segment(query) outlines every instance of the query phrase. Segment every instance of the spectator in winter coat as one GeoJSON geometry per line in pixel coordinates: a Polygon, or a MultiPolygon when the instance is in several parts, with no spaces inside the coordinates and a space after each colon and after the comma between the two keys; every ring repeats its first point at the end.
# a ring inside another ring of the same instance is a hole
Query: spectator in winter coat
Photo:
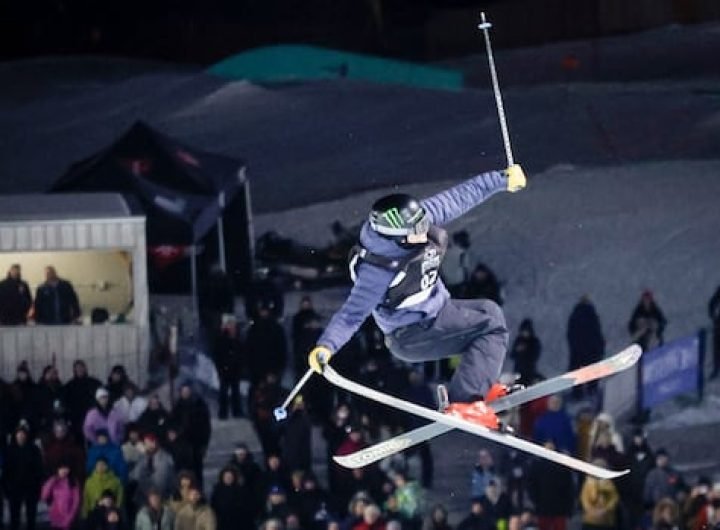
{"type": "Polygon", "coordinates": [[[562,397],[558,394],[548,397],[548,410],[541,416],[537,420],[534,427],[533,439],[540,441],[552,440],[557,450],[570,454],[574,453],[576,446],[576,439],[571,419],[568,413],[564,410],[563,405],[562,397]]]}
{"type": "MultiPolygon", "coordinates": [[[[586,477],[581,490],[580,500],[583,511],[583,530],[614,530],[616,527],[616,517],[619,500],[619,496],[616,488],[613,482],[609,480],[596,478],[588,475],[586,477]]],[[[601,460],[594,460],[593,464],[603,467],[605,467],[605,463],[601,460]]]]}
{"type": "Polygon", "coordinates": [[[278,485],[274,485],[269,490],[266,497],[263,513],[261,515],[261,519],[278,519],[282,521],[289,515],[290,511],[287,501],[287,494],[285,489],[278,485]]]}
{"type": "Polygon", "coordinates": [[[469,515],[461,521],[456,530],[498,530],[493,524],[492,519],[486,514],[484,512],[483,504],[481,503],[479,498],[473,498],[471,505],[471,511],[469,515]]]}
{"type": "Polygon", "coordinates": [[[47,480],[41,489],[41,498],[48,506],[48,516],[51,528],[55,530],[69,530],[73,525],[80,510],[81,499],[80,484],[72,474],[70,463],[62,462],[58,467],[56,473],[47,480]]]}
{"type": "Polygon", "coordinates": [[[624,450],[624,446],[622,437],[616,429],[614,418],[609,414],[604,412],[597,415],[592,424],[590,430],[590,442],[591,452],[597,443],[598,436],[602,433],[607,433],[610,439],[610,443],[614,446],[616,450],[621,454],[624,450]]]}
{"type": "Polygon", "coordinates": [[[496,480],[497,476],[495,470],[494,460],[489,450],[483,448],[478,451],[477,461],[473,470],[471,480],[471,484],[470,497],[479,499],[484,495],[488,485],[491,480],[496,480]]]}
{"type": "Polygon", "coordinates": [[[0,282],[0,326],[13,326],[26,324],[28,314],[32,306],[32,297],[27,283],[21,279],[21,268],[19,264],[12,264],[5,279],[0,282]]]}
{"type": "Polygon", "coordinates": [[[128,479],[128,468],[121,449],[117,444],[110,442],[107,430],[103,428],[99,428],[95,432],[96,443],[89,447],[86,465],[86,470],[89,475],[95,468],[97,460],[101,458],[105,461],[114,474],[120,479],[123,484],[126,484],[128,479]]]}
{"type": "Polygon", "coordinates": [[[148,400],[137,393],[137,388],[133,383],[128,383],[125,387],[122,396],[114,403],[113,408],[119,415],[123,424],[133,423],[137,422],[143,413],[147,408],[148,404],[148,400]]]}
{"type": "Polygon", "coordinates": [[[515,362],[514,370],[519,376],[518,383],[528,386],[538,377],[541,377],[537,369],[537,363],[540,357],[542,348],[540,342],[535,333],[532,320],[527,318],[521,322],[517,336],[510,351],[510,356],[515,362]]]}
{"type": "Polygon", "coordinates": [[[81,526],[86,530],[105,530],[106,524],[107,514],[111,509],[115,509],[118,507],[116,495],[111,489],[107,489],[102,492],[100,497],[84,519],[84,524],[81,526]]]}
{"type": "Polygon", "coordinates": [[[151,488],[147,493],[146,501],[138,513],[135,520],[134,530],[174,530],[175,515],[172,509],[163,503],[163,497],[159,491],[151,488]]]}
{"type": "Polygon", "coordinates": [[[140,431],[136,424],[128,424],[126,427],[126,442],[121,447],[122,454],[128,469],[128,473],[131,473],[137,464],[142,458],[146,452],[144,444],[140,436],[140,431]]]}
{"type": "Polygon", "coordinates": [[[192,471],[181,470],[177,476],[176,487],[169,504],[176,515],[180,510],[182,508],[190,502],[190,493],[192,488],[197,486],[197,479],[192,471]]]}
{"type": "Polygon", "coordinates": [[[43,375],[36,388],[36,400],[38,408],[38,428],[40,432],[44,434],[49,432],[55,418],[61,418],[64,409],[63,398],[63,388],[60,382],[57,367],[50,365],[43,370],[43,375]]]}
{"type": "Polygon", "coordinates": [[[97,389],[95,394],[96,406],[89,410],[83,423],[83,433],[86,440],[90,443],[96,443],[97,439],[96,432],[101,429],[105,429],[109,436],[110,441],[118,445],[123,442],[123,433],[124,427],[120,414],[111,407],[109,393],[106,389],[101,387],[97,389]]]}
{"type": "Polygon", "coordinates": [[[13,429],[23,421],[27,422],[29,435],[34,438],[39,426],[39,414],[40,410],[38,399],[37,386],[33,380],[27,362],[23,360],[17,368],[16,377],[10,388],[10,397],[11,404],[8,411],[9,413],[8,423],[13,429]]]}
{"type": "Polygon", "coordinates": [[[47,439],[43,445],[44,465],[45,476],[51,476],[62,462],[67,463],[70,468],[72,477],[82,483],[85,477],[85,469],[86,457],[81,445],[74,440],[73,436],[69,431],[66,422],[62,420],[56,420],[53,425],[51,436],[47,439]]]}
{"type": "Polygon", "coordinates": [[[186,440],[181,437],[177,427],[171,421],[167,425],[167,435],[165,447],[173,459],[175,469],[178,471],[182,470],[193,471],[195,464],[194,455],[192,446],[186,440]]]}
{"type": "Polygon", "coordinates": [[[628,476],[628,486],[621,499],[626,509],[629,528],[637,528],[645,513],[644,490],[647,475],[655,464],[655,456],[647,441],[646,434],[642,428],[637,428],[633,433],[628,447],[627,456],[630,472],[628,476]]]}
{"type": "Polygon", "coordinates": [[[279,454],[270,454],[267,458],[265,468],[261,477],[261,498],[263,502],[266,500],[267,493],[273,486],[278,486],[285,492],[290,490],[292,486],[289,472],[285,466],[279,454]]]}
{"type": "Polygon", "coordinates": [[[253,319],[247,333],[246,344],[248,354],[250,378],[252,384],[256,384],[264,379],[268,373],[274,374],[279,381],[287,365],[288,351],[284,330],[272,313],[272,309],[266,305],[261,303],[257,312],[257,318],[253,319]]]}
{"type": "Polygon", "coordinates": [[[169,421],[170,416],[168,412],[164,407],[157,394],[152,394],[149,399],[147,407],[138,420],[138,426],[142,432],[152,432],[160,439],[164,439],[166,435],[167,422],[169,421]]]}
{"type": "Polygon", "coordinates": [[[238,442],[232,456],[229,460],[226,466],[235,470],[238,477],[242,477],[244,484],[253,495],[254,500],[253,504],[256,516],[263,501],[265,493],[261,469],[250,452],[247,446],[244,442],[238,442]]]}
{"type": "MultiPolygon", "coordinates": [[[[570,355],[569,364],[569,371],[597,362],[604,357],[605,349],[605,341],[597,312],[588,295],[583,295],[572,311],[568,320],[567,329],[567,337],[570,355]]],[[[595,395],[597,390],[597,380],[582,386],[575,386],[572,392],[573,398],[579,399],[586,395],[595,395]]]]}
{"type": "Polygon", "coordinates": [[[250,402],[250,415],[265,455],[280,452],[278,426],[274,419],[273,410],[282,401],[287,392],[280,386],[278,376],[272,372],[266,374],[263,380],[252,387],[250,402]]]}
{"type": "Polygon", "coordinates": [[[394,496],[397,502],[397,507],[399,512],[403,518],[410,521],[419,520],[422,512],[424,499],[422,490],[418,482],[409,480],[404,472],[399,472],[394,475],[393,481],[395,486],[394,496]]]}
{"type": "MultiPolygon", "coordinates": [[[[680,527],[680,517],[678,504],[675,500],[668,498],[663,498],[658,502],[653,511],[652,518],[652,530],[678,530],[680,527]]],[[[720,518],[718,518],[720,511],[715,508],[711,510],[713,515],[715,516],[715,520],[704,520],[690,530],[715,529],[720,522],[720,518]]]]}
{"type": "Polygon", "coordinates": [[[328,509],[330,503],[327,492],[320,488],[316,477],[311,473],[305,473],[303,476],[303,482],[301,491],[297,494],[293,500],[293,506],[298,512],[302,528],[308,530],[324,530],[326,522],[329,516],[328,509]]]}
{"type": "Polygon", "coordinates": [[[383,520],[380,508],[375,504],[370,504],[364,508],[362,521],[353,526],[352,530],[385,530],[386,526],[385,521],[383,520]]]}
{"type": "Polygon", "coordinates": [[[100,381],[88,375],[85,362],[81,360],[76,360],[73,365],[73,377],[64,385],[63,389],[64,401],[71,429],[77,441],[81,443],[84,439],[82,427],[87,414],[96,404],[95,396],[96,392],[101,386],[100,381]]]}
{"type": "Polygon", "coordinates": [[[256,514],[254,493],[245,484],[241,483],[242,478],[238,476],[235,470],[229,466],[221,471],[218,481],[214,487],[211,498],[211,505],[215,513],[217,521],[217,530],[254,530],[254,521],[256,514]]]}
{"type": "Polygon", "coordinates": [[[305,404],[302,395],[298,395],[293,401],[290,408],[290,414],[287,420],[283,423],[280,442],[280,448],[283,459],[287,468],[292,471],[299,470],[306,471],[310,471],[311,467],[311,446],[312,424],[305,408],[305,404]]]}
{"type": "Polygon", "coordinates": [[[172,457],[166,451],[160,447],[157,437],[152,433],[147,433],[143,438],[145,453],[132,471],[131,477],[138,485],[135,500],[138,506],[145,500],[151,489],[159,491],[163,497],[169,497],[173,489],[175,476],[172,457]]]}
{"type": "MultiPolygon", "coordinates": [[[[566,467],[554,463],[544,459],[535,459],[532,463],[528,472],[528,493],[534,505],[537,516],[539,530],[566,530],[569,519],[573,513],[576,491],[572,471],[566,467]]],[[[548,439],[543,444],[547,449],[555,450],[555,446],[552,441],[548,439]]]]}
{"type": "Polygon", "coordinates": [[[123,502],[124,489],[120,480],[110,469],[107,462],[103,457],[99,457],[92,472],[88,478],[84,486],[82,512],[82,517],[87,517],[90,512],[94,509],[100,499],[104,498],[108,490],[114,498],[117,505],[121,506],[123,502]]]}
{"type": "Polygon", "coordinates": [[[107,510],[105,517],[104,523],[101,530],[129,530],[125,520],[122,511],[114,507],[107,510]]]}
{"type": "Polygon", "coordinates": [[[6,451],[2,480],[3,489],[7,497],[10,508],[10,530],[18,530],[20,523],[21,510],[24,505],[25,510],[27,530],[34,530],[37,510],[37,505],[40,498],[43,476],[43,470],[42,457],[39,449],[30,439],[28,429],[21,427],[16,430],[6,451]]]}
{"type": "Polygon", "coordinates": [[[298,312],[292,317],[292,328],[291,333],[295,374],[300,374],[304,372],[307,366],[307,352],[311,350],[319,337],[318,329],[320,330],[321,315],[314,309],[312,299],[308,296],[303,296],[300,301],[298,312]]]}
{"type": "Polygon", "coordinates": [[[501,487],[497,480],[493,479],[488,482],[485,493],[480,499],[483,505],[484,511],[492,521],[496,528],[507,528],[509,519],[511,514],[511,505],[507,494],[503,492],[501,487]]]}
{"type": "Polygon", "coordinates": [[[663,335],[667,322],[665,316],[655,300],[653,294],[650,290],[645,290],[642,294],[641,298],[634,310],[632,314],[628,325],[628,329],[633,341],[638,343],[642,347],[643,351],[647,351],[664,343],[663,335]]]}
{"type": "Polygon", "coordinates": [[[211,507],[207,504],[203,498],[202,493],[198,485],[191,485],[189,492],[188,503],[177,511],[175,521],[174,530],[216,530],[216,519],[215,514],[211,507]]]}
{"type": "Polygon", "coordinates": [[[234,418],[242,417],[242,411],[239,386],[240,380],[247,360],[245,354],[244,347],[238,335],[238,325],[236,320],[234,316],[224,319],[218,335],[214,342],[213,353],[216,369],[219,378],[218,417],[227,420],[229,408],[234,418]]]}
{"type": "Polygon", "coordinates": [[[658,449],[655,455],[655,461],[656,467],[649,472],[646,478],[644,489],[644,499],[647,507],[653,507],[661,499],[665,497],[674,498],[676,493],[684,483],[682,476],[671,467],[668,453],[663,449],[658,449]]]}
{"type": "Polygon", "coordinates": [[[106,389],[107,389],[109,393],[110,405],[113,406],[122,396],[127,386],[132,384],[124,366],[119,364],[113,366],[107,379],[106,389]]]}
{"type": "Polygon", "coordinates": [[[453,530],[452,526],[448,522],[448,513],[446,508],[443,505],[439,504],[434,506],[425,519],[423,523],[422,530],[453,530]]]}
{"type": "Polygon", "coordinates": [[[465,297],[471,299],[488,299],[495,302],[500,306],[504,305],[500,292],[500,285],[494,272],[486,264],[479,263],[476,267],[467,284],[466,293],[465,297]]]}
{"type": "Polygon", "coordinates": [[[59,278],[53,265],[45,268],[46,281],[38,286],[35,299],[35,319],[38,324],[50,325],[67,324],[73,323],[79,319],[81,312],[78,298],[73,286],[69,281],[59,278]]]}
{"type": "Polygon", "coordinates": [[[616,470],[626,469],[627,465],[627,461],[624,454],[619,452],[611,441],[611,434],[607,431],[600,431],[597,436],[591,452],[591,460],[599,459],[604,461],[609,469],[616,470]]]}
{"type": "Polygon", "coordinates": [[[180,397],[175,405],[171,417],[172,421],[178,426],[182,437],[188,441],[193,450],[194,465],[193,470],[201,486],[202,485],[203,463],[211,435],[210,413],[207,405],[201,397],[193,392],[192,387],[188,382],[180,387],[180,397]]]}

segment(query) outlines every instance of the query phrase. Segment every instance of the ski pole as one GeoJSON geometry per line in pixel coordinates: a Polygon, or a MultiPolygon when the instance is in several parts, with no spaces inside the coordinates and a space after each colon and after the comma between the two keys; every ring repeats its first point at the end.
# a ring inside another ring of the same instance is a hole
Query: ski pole
{"type": "Polygon", "coordinates": [[[489,66],[500,126],[504,144],[508,167],[513,166],[514,161],[502,96],[500,90],[494,59],[490,39],[489,30],[493,25],[486,20],[485,12],[481,12],[481,22],[477,27],[483,31],[489,66]]]}
{"type": "Polygon", "coordinates": [[[314,371],[312,369],[308,369],[304,375],[292,390],[281,406],[274,409],[274,416],[276,421],[281,421],[287,418],[287,408],[302,388],[312,375],[314,371]]]}

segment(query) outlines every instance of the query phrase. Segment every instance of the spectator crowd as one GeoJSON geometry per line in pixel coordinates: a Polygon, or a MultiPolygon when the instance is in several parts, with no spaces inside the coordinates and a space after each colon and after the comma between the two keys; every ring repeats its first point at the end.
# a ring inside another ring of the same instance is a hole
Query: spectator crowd
{"type": "MultiPolygon", "coordinates": [[[[261,446],[261,454],[253,454],[245,440],[238,441],[216,477],[206,481],[204,470],[212,432],[211,407],[189,382],[181,383],[176,403],[165,405],[157,394],[143,395],[119,365],[113,367],[104,383],[89,374],[83,360],[75,361],[72,377],[63,384],[55,366],[46,366],[37,382],[26,363],[21,363],[13,382],[0,381],[0,521],[9,520],[9,530],[35,530],[39,505],[46,506],[49,527],[60,530],[448,530],[565,530],[579,518],[584,530],[700,530],[720,527],[720,485],[703,476],[690,485],[673,466],[667,450],[652,447],[640,427],[623,436],[612,417],[602,411],[602,400],[596,383],[576,388],[567,395],[553,395],[525,404],[508,418],[519,434],[551,449],[561,451],[612,469],[630,469],[630,473],[612,481],[579,475],[567,468],[511,450],[481,448],[467,481],[468,513],[453,523],[445,507],[427,502],[436,483],[433,454],[427,442],[372,466],[351,470],[337,466],[332,457],[350,454],[387,437],[423,425],[417,418],[342,392],[316,376],[292,402],[287,420],[278,425],[272,411],[288,394],[281,381],[289,368],[299,375],[306,368],[306,354],[322,332],[323,319],[308,296],[303,298],[286,331],[280,321],[285,309],[283,297],[270,283],[246,299],[248,323],[242,326],[234,316],[232,290],[218,271],[212,272],[201,303],[201,319],[220,382],[217,407],[218,421],[244,417],[252,424],[261,446]],[[324,462],[314,460],[313,431],[321,433],[325,443],[324,462]],[[420,461],[417,476],[413,475],[415,457],[420,461]]],[[[436,404],[430,381],[442,381],[452,373],[453,361],[410,367],[394,359],[386,349],[381,331],[369,320],[333,362],[339,371],[369,387],[433,408],[436,404]]],[[[453,294],[460,297],[485,297],[502,304],[502,287],[490,268],[482,264],[470,269],[469,238],[456,233],[444,271],[453,294]]],[[[572,310],[568,322],[569,370],[595,362],[606,355],[600,319],[589,297],[584,295],[572,310]]],[[[523,320],[508,353],[521,384],[529,385],[545,379],[538,369],[543,347],[531,319],[523,320]]],[[[662,343],[666,320],[651,292],[645,291],[627,325],[632,338],[647,349],[662,343]]],[[[720,314],[720,293],[710,303],[711,317],[720,314]]],[[[19,269],[7,277],[20,282],[19,269]]]]}

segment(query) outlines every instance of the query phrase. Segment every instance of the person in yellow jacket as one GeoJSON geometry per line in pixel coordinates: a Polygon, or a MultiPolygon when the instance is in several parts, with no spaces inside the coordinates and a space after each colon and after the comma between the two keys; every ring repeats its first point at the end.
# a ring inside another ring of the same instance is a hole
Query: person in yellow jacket
{"type": "MultiPolygon", "coordinates": [[[[580,498],[583,511],[582,521],[583,525],[583,530],[614,530],[617,524],[616,517],[616,513],[619,501],[619,496],[614,483],[610,480],[587,476],[583,485],[580,498]]],[[[608,467],[603,459],[595,459],[593,464],[603,467],[608,467]]]]}
{"type": "Polygon", "coordinates": [[[104,491],[110,490],[115,496],[117,506],[122,506],[124,490],[119,478],[111,471],[105,458],[101,456],[96,461],[94,470],[88,478],[84,486],[82,510],[82,517],[86,518],[90,512],[94,509],[97,503],[102,497],[104,491]]]}

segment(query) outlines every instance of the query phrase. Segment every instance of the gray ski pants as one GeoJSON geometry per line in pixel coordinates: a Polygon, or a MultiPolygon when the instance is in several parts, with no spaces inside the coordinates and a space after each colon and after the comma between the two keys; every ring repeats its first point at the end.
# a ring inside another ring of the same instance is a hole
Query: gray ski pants
{"type": "Polygon", "coordinates": [[[440,311],[435,319],[430,319],[396,329],[386,336],[386,344],[392,353],[403,361],[412,362],[434,361],[454,355],[461,355],[461,361],[453,376],[448,388],[450,400],[456,402],[466,402],[481,398],[498,379],[501,372],[508,345],[508,332],[502,311],[498,305],[492,301],[484,299],[474,300],[457,300],[449,299],[440,311]]]}

